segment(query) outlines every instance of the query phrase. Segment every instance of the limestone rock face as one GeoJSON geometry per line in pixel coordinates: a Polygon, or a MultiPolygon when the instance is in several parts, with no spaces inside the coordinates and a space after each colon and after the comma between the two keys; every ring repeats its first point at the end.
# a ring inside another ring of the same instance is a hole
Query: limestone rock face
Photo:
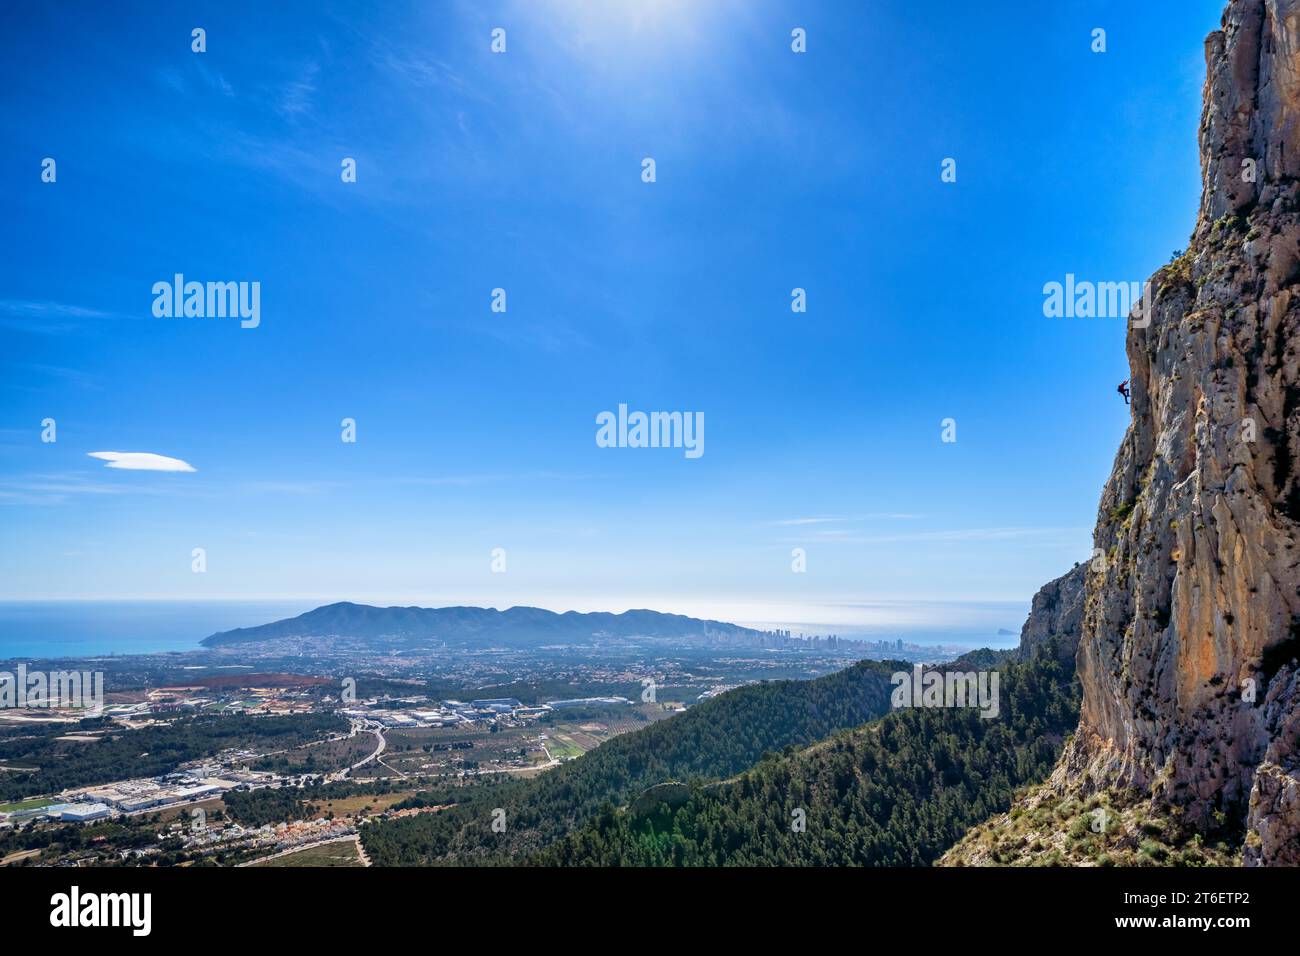
{"type": "Polygon", "coordinates": [[[1100,556],[1089,565],[1077,663],[1084,693],[1080,725],[1053,780],[1144,789],[1206,828],[1245,826],[1247,864],[1296,863],[1300,857],[1300,652],[1300,368],[1296,355],[1300,303],[1300,0],[1230,0],[1219,29],[1206,40],[1207,73],[1200,136],[1204,196],[1188,252],[1152,276],[1150,313],[1131,318],[1127,341],[1132,391],[1132,419],[1102,496],[1094,540],[1100,556]]]}
{"type": "Polygon", "coordinates": [[[1030,613],[1022,629],[1017,656],[1020,660],[1028,659],[1036,648],[1052,638],[1056,638],[1059,657],[1064,661],[1073,662],[1079,645],[1084,605],[1086,566],[1081,564],[1066,574],[1044,585],[1033,598],[1030,613]]]}

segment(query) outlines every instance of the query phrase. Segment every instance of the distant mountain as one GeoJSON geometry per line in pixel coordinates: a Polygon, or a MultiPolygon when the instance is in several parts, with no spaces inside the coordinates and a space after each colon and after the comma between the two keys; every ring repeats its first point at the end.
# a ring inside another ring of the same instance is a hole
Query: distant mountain
{"type": "Polygon", "coordinates": [[[488,608],[458,606],[441,608],[381,607],[343,602],[327,605],[294,617],[262,625],[216,633],[201,641],[207,647],[256,643],[295,638],[324,640],[339,638],[387,644],[415,644],[431,642],[482,645],[532,646],[555,643],[590,643],[599,639],[637,637],[684,638],[701,636],[754,637],[760,632],[732,624],[646,610],[631,610],[617,614],[605,612],[555,612],[535,607],[513,607],[504,611],[488,608]]]}

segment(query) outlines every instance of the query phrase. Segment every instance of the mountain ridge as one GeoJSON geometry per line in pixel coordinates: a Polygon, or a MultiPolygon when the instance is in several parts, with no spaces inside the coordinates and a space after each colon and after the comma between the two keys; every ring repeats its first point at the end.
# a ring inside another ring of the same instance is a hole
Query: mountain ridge
{"type": "Polygon", "coordinates": [[[321,606],[291,618],[211,634],[200,645],[214,647],[287,639],[338,638],[391,642],[447,641],[453,643],[496,642],[515,646],[553,642],[589,641],[599,637],[635,637],[682,638],[710,634],[734,637],[757,637],[761,632],[735,624],[644,609],[632,609],[622,612],[557,612],[529,606],[513,606],[504,610],[462,605],[434,608],[411,606],[382,607],[343,601],[321,606]]]}

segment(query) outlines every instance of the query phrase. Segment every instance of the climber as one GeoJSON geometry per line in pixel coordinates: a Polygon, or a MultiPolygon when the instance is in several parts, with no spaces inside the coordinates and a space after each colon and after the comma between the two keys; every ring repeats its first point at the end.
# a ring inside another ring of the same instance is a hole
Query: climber
{"type": "Polygon", "coordinates": [[[1118,386],[1117,390],[1123,397],[1127,405],[1130,403],[1130,390],[1128,387],[1129,380],[1125,380],[1118,386]]]}

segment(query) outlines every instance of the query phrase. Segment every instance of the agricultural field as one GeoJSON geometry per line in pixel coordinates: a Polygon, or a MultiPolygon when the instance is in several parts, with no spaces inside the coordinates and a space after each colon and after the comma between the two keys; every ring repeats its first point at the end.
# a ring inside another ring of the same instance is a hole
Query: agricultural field
{"type": "Polygon", "coordinates": [[[265,757],[252,765],[252,769],[285,773],[324,773],[346,768],[361,760],[375,749],[375,739],[372,733],[360,733],[354,736],[336,740],[321,741],[265,757]]]}
{"type": "Polygon", "coordinates": [[[559,714],[546,721],[517,726],[458,728],[402,728],[385,731],[387,747],[380,761],[359,768],[353,778],[405,776],[410,777],[455,777],[502,773],[529,776],[565,760],[574,759],[615,736],[647,726],[649,722],[671,716],[672,712],[655,703],[593,712],[587,710],[567,721],[559,714]]]}
{"type": "Polygon", "coordinates": [[[359,855],[356,840],[348,839],[322,844],[271,858],[251,865],[255,867],[286,868],[317,867],[359,867],[363,865],[359,855]]]}
{"type": "Polygon", "coordinates": [[[516,772],[546,761],[538,743],[538,733],[535,727],[504,727],[495,732],[485,726],[470,729],[452,728],[404,728],[385,731],[387,746],[382,759],[359,769],[352,775],[353,779],[396,775],[418,777],[504,772],[516,772]]]}
{"type": "Polygon", "coordinates": [[[215,797],[208,800],[176,806],[158,808],[148,815],[152,817],[157,817],[160,823],[170,823],[178,819],[188,823],[194,819],[194,810],[202,810],[210,819],[217,820],[217,813],[225,809],[224,803],[221,797],[215,797]]]}
{"type": "Polygon", "coordinates": [[[543,739],[542,745],[553,760],[565,760],[580,756],[588,750],[597,745],[589,735],[561,729],[557,727],[550,730],[543,739]]]}
{"type": "Polygon", "coordinates": [[[371,815],[385,811],[415,794],[415,790],[404,790],[386,794],[358,795],[325,800],[316,800],[311,803],[319,809],[308,819],[318,819],[325,817],[336,819],[351,819],[363,811],[371,815]]]}

